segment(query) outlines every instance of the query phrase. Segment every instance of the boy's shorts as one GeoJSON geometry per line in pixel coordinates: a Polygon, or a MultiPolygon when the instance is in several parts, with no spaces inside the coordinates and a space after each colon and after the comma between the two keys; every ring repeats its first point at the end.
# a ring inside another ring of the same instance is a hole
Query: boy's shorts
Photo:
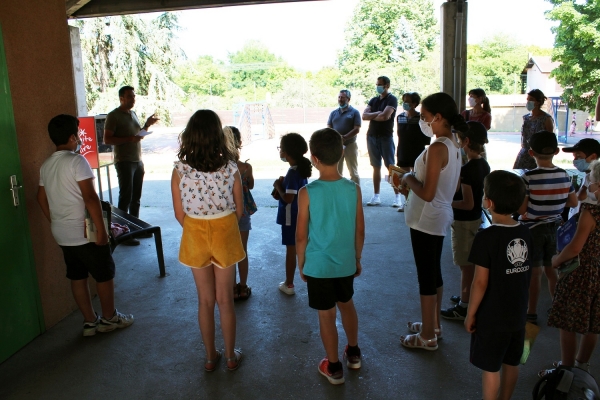
{"type": "Polygon", "coordinates": [[[485,371],[492,372],[496,372],[500,371],[502,364],[513,366],[518,366],[522,355],[524,345],[525,329],[514,332],[488,332],[477,330],[471,334],[470,355],[470,360],[473,365],[485,371]]]}
{"type": "Polygon", "coordinates": [[[282,244],[288,246],[295,246],[296,243],[295,238],[296,228],[295,224],[291,226],[282,225],[281,227],[282,233],[282,244]]]}
{"type": "Polygon", "coordinates": [[[183,265],[194,268],[203,268],[213,264],[221,268],[227,268],[246,258],[241,239],[236,213],[227,213],[218,214],[211,218],[196,218],[185,215],[179,253],[179,260],[183,265]]]}
{"type": "Polygon", "coordinates": [[[481,224],[481,218],[471,221],[461,221],[455,220],[451,226],[451,235],[452,243],[453,261],[455,265],[462,266],[473,264],[468,261],[468,259],[474,238],[481,224]]]}
{"type": "Polygon", "coordinates": [[[240,232],[246,232],[251,230],[252,229],[251,224],[251,216],[249,215],[243,215],[238,222],[238,224],[240,232]]]}
{"type": "Polygon", "coordinates": [[[99,283],[110,281],[115,275],[115,264],[111,254],[110,245],[99,246],[94,243],[87,243],[87,244],[76,246],[60,246],[63,252],[63,256],[66,264],[66,277],[71,280],[80,280],[88,278],[88,273],[99,283]]]}
{"type": "Polygon", "coordinates": [[[550,266],[552,263],[552,257],[557,254],[556,239],[556,234],[559,224],[556,222],[546,223],[540,224],[530,229],[532,239],[533,249],[531,260],[532,267],[550,266]]]}
{"type": "Polygon", "coordinates": [[[352,299],[354,292],[353,285],[354,275],[350,275],[352,276],[333,278],[317,278],[306,276],[309,302],[309,306],[314,309],[321,310],[328,310],[335,307],[337,302],[346,303],[352,299]]]}

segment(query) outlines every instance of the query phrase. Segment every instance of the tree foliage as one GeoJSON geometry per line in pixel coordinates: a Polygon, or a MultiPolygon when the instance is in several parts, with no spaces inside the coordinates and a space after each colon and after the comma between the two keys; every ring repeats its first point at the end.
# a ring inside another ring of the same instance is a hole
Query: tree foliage
{"type": "Polygon", "coordinates": [[[468,45],[467,56],[467,90],[474,88],[482,88],[489,94],[509,94],[518,93],[520,89],[520,76],[528,60],[529,54],[540,56],[551,54],[552,49],[545,49],[534,46],[525,46],[521,44],[513,37],[503,34],[485,37],[480,44],[468,45]]]}
{"type": "Polygon", "coordinates": [[[547,12],[546,16],[550,20],[559,22],[558,26],[552,29],[555,34],[555,43],[553,55],[553,61],[558,61],[562,64],[552,72],[551,76],[564,88],[563,99],[572,108],[588,111],[594,107],[596,98],[600,93],[600,3],[595,0],[589,0],[576,2],[572,0],[546,0],[553,4],[553,9],[547,12]]]}
{"type": "Polygon", "coordinates": [[[282,88],[282,83],[289,78],[297,77],[298,73],[281,58],[270,52],[266,46],[260,42],[256,41],[249,41],[244,45],[242,49],[234,53],[229,54],[229,67],[231,70],[231,83],[234,88],[240,89],[250,87],[255,85],[260,88],[264,88],[270,92],[274,92],[282,88]]]}
{"type": "Polygon", "coordinates": [[[180,89],[173,81],[173,73],[177,60],[184,55],[173,43],[175,32],[179,29],[177,13],[163,13],[149,21],[137,16],[130,15],[80,20],[76,22],[80,30],[86,90],[86,98],[88,109],[98,112],[107,112],[105,103],[114,104],[119,100],[115,97],[108,99],[114,95],[114,89],[126,85],[134,86],[138,95],[147,97],[145,102],[151,109],[148,113],[159,111],[163,119],[169,120],[169,112],[180,93],[180,89]]]}
{"type": "MultiPolygon", "coordinates": [[[[338,64],[341,74],[341,80],[346,86],[356,89],[368,98],[372,95],[377,76],[385,74],[411,78],[406,80],[414,85],[406,90],[422,90],[418,83],[428,79],[413,68],[427,62],[437,42],[439,31],[434,13],[432,0],[363,0],[357,6],[346,30],[346,43],[338,58],[338,64]]],[[[429,80],[439,82],[439,74],[429,80]]]]}

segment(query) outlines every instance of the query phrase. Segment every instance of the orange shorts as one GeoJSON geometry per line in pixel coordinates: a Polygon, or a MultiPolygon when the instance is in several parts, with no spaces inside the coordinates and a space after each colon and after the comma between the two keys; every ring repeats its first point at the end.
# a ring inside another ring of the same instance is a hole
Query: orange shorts
{"type": "Polygon", "coordinates": [[[183,265],[194,268],[202,268],[214,264],[218,267],[222,268],[226,268],[242,260],[246,257],[241,240],[236,213],[229,213],[221,217],[217,213],[216,218],[205,218],[199,219],[186,215],[184,219],[183,230],[180,247],[179,256],[179,260],[183,265]]]}

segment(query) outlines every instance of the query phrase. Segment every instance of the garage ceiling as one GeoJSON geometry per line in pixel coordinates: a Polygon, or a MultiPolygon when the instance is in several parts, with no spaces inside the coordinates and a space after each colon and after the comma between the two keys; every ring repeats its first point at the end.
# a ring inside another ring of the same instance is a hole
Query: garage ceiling
{"type": "Polygon", "coordinates": [[[129,14],[152,12],[174,11],[192,9],[241,5],[262,4],[285,3],[304,1],[325,1],[323,0],[220,0],[66,0],[66,13],[69,18],[82,18],[129,14]]]}

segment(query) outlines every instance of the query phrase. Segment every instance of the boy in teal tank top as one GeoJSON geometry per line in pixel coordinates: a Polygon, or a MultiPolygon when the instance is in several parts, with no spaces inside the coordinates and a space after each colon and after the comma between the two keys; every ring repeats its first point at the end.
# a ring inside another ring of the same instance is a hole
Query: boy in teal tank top
{"type": "Polygon", "coordinates": [[[337,166],[343,152],[342,136],[331,127],[314,132],[310,140],[311,161],[320,174],[319,179],[310,183],[298,191],[298,213],[296,231],[296,247],[300,276],[307,284],[310,307],[318,310],[321,337],[327,355],[320,363],[317,370],[333,384],[344,384],[343,366],[338,357],[338,334],[336,324],[336,305],[340,312],[348,343],[344,351],[344,358],[349,369],[357,369],[361,368],[361,356],[358,344],[358,320],[352,297],[354,293],[353,279],[361,274],[361,256],[365,235],[365,229],[360,186],[340,175],[337,166]]]}

